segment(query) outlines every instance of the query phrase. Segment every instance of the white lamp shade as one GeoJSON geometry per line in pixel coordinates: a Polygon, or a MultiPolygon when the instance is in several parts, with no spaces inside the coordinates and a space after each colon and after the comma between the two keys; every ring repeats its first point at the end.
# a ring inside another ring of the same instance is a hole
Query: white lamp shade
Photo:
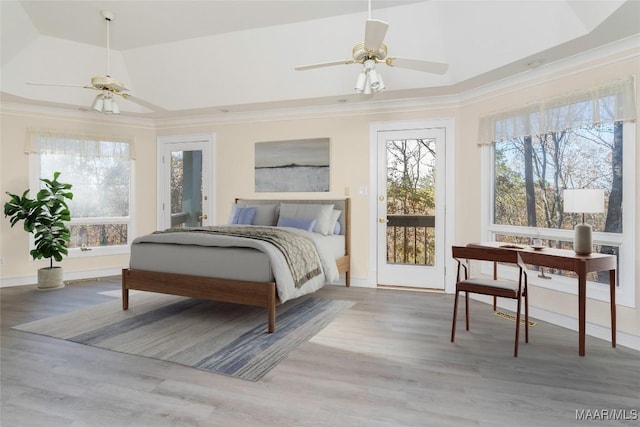
{"type": "Polygon", "coordinates": [[[358,75],[357,80],[355,86],[355,90],[357,93],[361,93],[364,91],[366,83],[367,83],[367,76],[365,72],[363,71],[358,75]]]}
{"type": "Polygon", "coordinates": [[[103,103],[102,94],[98,94],[96,97],[92,108],[96,111],[101,113],[103,110],[103,103]]]}
{"type": "Polygon", "coordinates": [[[604,190],[600,189],[568,189],[563,191],[564,207],[564,212],[569,213],[600,213],[604,212],[604,190]]]}
{"type": "Polygon", "coordinates": [[[368,74],[369,74],[369,79],[372,91],[378,92],[379,90],[380,84],[378,72],[375,69],[371,69],[368,74]]]}
{"type": "Polygon", "coordinates": [[[103,112],[107,114],[111,114],[112,112],[112,99],[108,97],[106,97],[103,102],[103,112]]]}
{"type": "Polygon", "coordinates": [[[366,95],[368,95],[372,93],[372,90],[369,77],[367,74],[367,78],[365,83],[365,87],[363,93],[366,95]]]}

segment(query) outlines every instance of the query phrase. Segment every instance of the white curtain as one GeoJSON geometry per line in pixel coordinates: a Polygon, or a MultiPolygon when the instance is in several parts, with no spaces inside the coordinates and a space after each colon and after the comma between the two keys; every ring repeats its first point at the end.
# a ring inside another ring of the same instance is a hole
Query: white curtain
{"type": "Polygon", "coordinates": [[[58,132],[35,130],[31,130],[28,135],[25,147],[25,153],[30,154],[50,154],[89,157],[107,157],[122,160],[135,160],[135,146],[133,140],[120,137],[111,137],[87,135],[77,135],[58,132]]]}
{"type": "Polygon", "coordinates": [[[636,117],[636,107],[634,77],[616,81],[599,87],[562,96],[548,100],[528,105],[519,109],[504,111],[481,117],[479,131],[479,144],[489,144],[495,142],[509,140],[519,137],[541,134],[588,126],[593,124],[606,123],[617,121],[634,121],[636,117]]]}

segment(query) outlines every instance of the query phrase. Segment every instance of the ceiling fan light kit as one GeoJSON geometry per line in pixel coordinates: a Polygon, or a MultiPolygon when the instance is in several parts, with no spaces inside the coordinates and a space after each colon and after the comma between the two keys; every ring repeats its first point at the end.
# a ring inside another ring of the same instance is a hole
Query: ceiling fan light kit
{"type": "Polygon", "coordinates": [[[105,89],[103,92],[97,95],[95,99],[93,104],[92,109],[99,113],[110,114],[116,115],[120,113],[119,107],[111,92],[105,89]]]}
{"type": "Polygon", "coordinates": [[[358,93],[370,94],[374,92],[376,93],[385,89],[385,87],[381,74],[375,70],[376,61],[373,59],[368,59],[364,61],[364,70],[358,75],[355,86],[355,91],[358,93]]]}

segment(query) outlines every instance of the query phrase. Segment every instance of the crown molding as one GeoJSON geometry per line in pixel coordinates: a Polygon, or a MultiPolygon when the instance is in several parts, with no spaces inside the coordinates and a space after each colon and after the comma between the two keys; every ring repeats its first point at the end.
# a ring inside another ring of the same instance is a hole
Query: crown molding
{"type": "Polygon", "coordinates": [[[158,123],[157,129],[188,127],[206,124],[210,125],[254,123],[296,119],[296,120],[353,116],[358,116],[370,114],[379,114],[391,112],[407,112],[417,110],[451,108],[457,106],[458,95],[448,95],[423,98],[387,100],[356,103],[343,103],[328,105],[291,108],[277,108],[244,112],[228,113],[224,115],[214,114],[172,119],[162,119],[162,123],[158,123]]]}
{"type": "Polygon", "coordinates": [[[156,124],[154,119],[139,117],[135,117],[120,115],[106,115],[84,110],[35,104],[30,103],[10,102],[5,101],[0,104],[0,113],[40,119],[61,119],[71,121],[91,122],[109,125],[116,124],[120,126],[143,128],[150,130],[155,130],[156,124]]]}

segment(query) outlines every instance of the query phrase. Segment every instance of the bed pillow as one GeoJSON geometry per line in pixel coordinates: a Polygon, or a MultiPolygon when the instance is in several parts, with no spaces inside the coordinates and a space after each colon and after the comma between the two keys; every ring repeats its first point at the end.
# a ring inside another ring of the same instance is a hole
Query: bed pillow
{"type": "Polygon", "coordinates": [[[296,204],[282,203],[280,206],[280,211],[279,215],[282,217],[311,220],[309,219],[317,219],[313,229],[314,232],[326,235],[329,233],[330,222],[331,216],[334,206],[333,204],[321,205],[323,204],[296,204]]]}
{"type": "Polygon", "coordinates": [[[343,211],[334,209],[330,217],[329,228],[329,232],[327,233],[331,235],[336,234],[340,234],[340,225],[338,221],[339,218],[342,212],[343,211]],[[335,231],[338,230],[337,232],[335,231]]]}
{"type": "Polygon", "coordinates": [[[252,225],[256,216],[256,211],[257,211],[255,207],[242,207],[237,205],[233,207],[232,212],[229,223],[233,224],[252,225]]]}
{"type": "Polygon", "coordinates": [[[277,212],[278,204],[252,204],[240,203],[236,206],[256,208],[255,219],[254,217],[253,225],[271,226],[275,226],[277,222],[277,212]]]}
{"type": "Polygon", "coordinates": [[[279,227],[290,227],[300,229],[307,231],[312,232],[315,225],[317,221],[316,219],[306,219],[292,218],[280,216],[277,225],[279,227]]]}

